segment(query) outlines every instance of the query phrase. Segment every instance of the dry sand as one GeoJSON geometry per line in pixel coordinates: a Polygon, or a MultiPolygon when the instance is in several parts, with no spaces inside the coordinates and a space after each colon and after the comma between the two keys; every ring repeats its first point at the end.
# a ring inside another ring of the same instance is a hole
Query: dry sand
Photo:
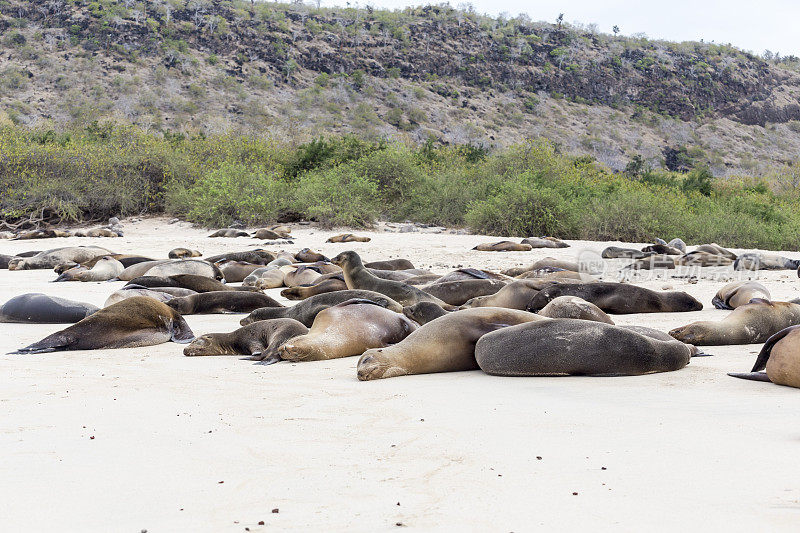
{"type": "MultiPolygon", "coordinates": [[[[681,371],[637,377],[501,378],[475,371],[358,382],[355,373],[357,358],[259,367],[235,357],[184,358],[181,345],[169,343],[149,348],[0,356],[0,519],[3,531],[261,531],[290,529],[340,531],[396,530],[399,525],[425,530],[511,531],[546,530],[797,530],[800,523],[800,392],[795,389],[727,377],[726,371],[749,371],[760,345],[707,348],[715,357],[697,358],[681,371]]],[[[331,256],[344,249],[356,249],[367,261],[399,256],[442,273],[459,264],[493,269],[529,263],[546,255],[569,258],[582,248],[599,251],[609,243],[571,241],[572,249],[506,253],[476,252],[469,248],[492,237],[446,234],[369,232],[371,243],[323,244],[332,232],[296,226],[294,250],[308,246],[331,256]]],[[[174,245],[197,248],[209,254],[252,247],[256,239],[208,239],[206,230],[151,219],[125,225],[124,239],[57,239],[0,243],[0,253],[95,242],[118,252],[134,252],[163,257],[174,245]]],[[[123,282],[51,284],[52,270],[0,272],[0,302],[24,292],[42,292],[99,304],[123,282]]],[[[721,319],[727,312],[712,309],[710,299],[723,282],[702,279],[696,284],[669,277],[675,273],[661,270],[660,278],[642,283],[659,291],[667,283],[700,299],[707,306],[702,312],[614,316],[619,324],[639,324],[665,330],[703,318],[721,319]]],[[[0,352],[4,353],[35,341],[64,326],[0,324],[0,352]]],[[[241,315],[187,316],[195,334],[236,329],[241,315]]],[[[776,300],[798,297],[797,279],[793,271],[761,275],[776,300]]]]}

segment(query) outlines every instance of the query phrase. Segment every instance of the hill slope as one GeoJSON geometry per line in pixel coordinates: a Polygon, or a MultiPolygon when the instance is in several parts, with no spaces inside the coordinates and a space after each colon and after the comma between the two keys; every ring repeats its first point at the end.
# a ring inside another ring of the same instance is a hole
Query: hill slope
{"type": "Polygon", "coordinates": [[[793,162],[800,151],[800,79],[795,58],[776,64],[727,46],[704,43],[674,43],[600,35],[577,28],[532,22],[524,18],[492,19],[440,6],[393,12],[365,9],[314,9],[307,6],[237,1],[49,1],[0,0],[0,121],[60,127],[110,118],[156,130],[213,133],[237,131],[301,140],[327,133],[355,132],[367,138],[398,136],[419,142],[431,138],[448,143],[506,145],[531,136],[546,136],[568,153],[587,154],[618,170],[640,153],[650,164],[680,169],[703,162],[717,175],[764,173],[793,162]]]}

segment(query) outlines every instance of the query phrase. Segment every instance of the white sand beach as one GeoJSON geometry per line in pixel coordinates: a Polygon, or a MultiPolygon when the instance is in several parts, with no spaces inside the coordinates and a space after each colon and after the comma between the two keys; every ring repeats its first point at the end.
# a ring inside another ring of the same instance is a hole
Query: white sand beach
{"type": "MultiPolygon", "coordinates": [[[[726,376],[727,372],[748,372],[761,345],[706,347],[713,357],[695,358],[681,371],[634,377],[499,378],[478,371],[401,377],[362,383],[356,379],[356,357],[330,361],[260,366],[234,356],[185,358],[182,345],[170,343],[146,348],[0,356],[0,527],[3,531],[204,532],[297,530],[314,531],[380,531],[407,528],[443,531],[709,531],[796,531],[800,522],[800,390],[726,376]]],[[[494,269],[527,264],[546,256],[572,258],[583,249],[599,252],[611,242],[568,241],[572,248],[501,253],[471,251],[472,246],[497,237],[421,232],[355,231],[373,237],[370,243],[324,244],[335,231],[293,225],[294,244],[265,247],[295,251],[306,246],[330,256],[351,248],[368,260],[403,257],[443,275],[457,265],[494,269]]],[[[176,245],[196,248],[207,254],[252,248],[263,242],[251,238],[209,239],[209,230],[155,218],[124,222],[126,237],[114,239],[75,238],[0,242],[0,254],[92,243],[120,253],[137,253],[162,258],[176,245]]],[[[640,324],[665,331],[701,319],[721,319],[729,312],[714,309],[710,300],[724,282],[716,279],[673,279],[674,271],[660,271],[642,286],[687,291],[705,304],[700,312],[612,316],[618,324],[640,324]]],[[[123,282],[53,284],[52,270],[0,271],[0,303],[25,292],[40,292],[101,305],[123,282]]],[[[66,327],[61,325],[0,324],[0,351],[4,354],[66,327]]],[[[776,301],[800,297],[795,271],[758,273],[776,301]]],[[[236,330],[243,314],[186,316],[195,334],[236,330]]]]}

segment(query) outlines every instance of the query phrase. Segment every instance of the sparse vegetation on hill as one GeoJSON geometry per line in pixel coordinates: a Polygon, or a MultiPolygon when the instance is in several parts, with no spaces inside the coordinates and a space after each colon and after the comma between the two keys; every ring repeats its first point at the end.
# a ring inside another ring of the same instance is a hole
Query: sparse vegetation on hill
{"type": "Polygon", "coordinates": [[[787,181],[743,179],[715,180],[703,166],[685,174],[637,166],[626,173],[614,173],[589,158],[564,155],[546,140],[528,141],[490,152],[471,145],[445,146],[363,141],[351,136],[317,140],[298,146],[242,136],[211,136],[155,135],[130,127],[94,126],[68,133],[36,132],[20,127],[0,128],[0,211],[3,217],[21,216],[45,208],[67,221],[144,213],[170,213],[204,224],[223,226],[236,220],[252,225],[274,221],[313,219],[325,225],[367,225],[380,218],[454,226],[466,225],[480,232],[513,236],[550,235],[566,238],[648,241],[656,237],[681,237],[690,242],[716,242],[728,246],[798,249],[797,236],[800,232],[800,200],[796,187],[800,174],[786,174],[787,181]]]}

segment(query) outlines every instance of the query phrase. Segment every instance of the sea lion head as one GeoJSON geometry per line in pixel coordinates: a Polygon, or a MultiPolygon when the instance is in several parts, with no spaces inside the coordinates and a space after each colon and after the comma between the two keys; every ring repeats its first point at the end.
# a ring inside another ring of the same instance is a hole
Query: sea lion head
{"type": "Polygon", "coordinates": [[[421,325],[425,324],[448,313],[441,307],[433,302],[427,302],[423,301],[411,306],[407,306],[403,308],[403,314],[410,319],[421,325]]]}
{"type": "Polygon", "coordinates": [[[25,270],[30,268],[26,263],[24,258],[15,257],[10,260],[8,264],[8,270],[25,270]]]}
{"type": "Polygon", "coordinates": [[[359,255],[354,251],[346,251],[339,254],[331,260],[331,264],[332,263],[340,267],[344,270],[355,268],[362,266],[362,261],[359,255]]]}
{"type": "Polygon", "coordinates": [[[676,292],[671,295],[674,306],[674,309],[678,309],[682,311],[698,311],[703,309],[703,304],[689,294],[684,292],[676,292]]]}
{"type": "Polygon", "coordinates": [[[708,333],[708,329],[703,323],[695,323],[670,330],[669,335],[678,340],[687,344],[702,344],[708,333]]]}
{"type": "Polygon", "coordinates": [[[185,347],[183,352],[185,356],[200,356],[223,355],[235,355],[235,352],[227,349],[219,343],[217,338],[212,334],[208,334],[198,337],[185,347]]]}
{"type": "Polygon", "coordinates": [[[192,312],[194,307],[192,304],[191,297],[179,297],[169,300],[166,304],[179,313],[183,314],[192,312]]]}
{"type": "Polygon", "coordinates": [[[391,357],[389,356],[391,348],[375,348],[366,350],[359,360],[357,366],[357,376],[360,381],[364,381],[371,380],[394,377],[408,374],[408,371],[395,365],[391,357]]]}

